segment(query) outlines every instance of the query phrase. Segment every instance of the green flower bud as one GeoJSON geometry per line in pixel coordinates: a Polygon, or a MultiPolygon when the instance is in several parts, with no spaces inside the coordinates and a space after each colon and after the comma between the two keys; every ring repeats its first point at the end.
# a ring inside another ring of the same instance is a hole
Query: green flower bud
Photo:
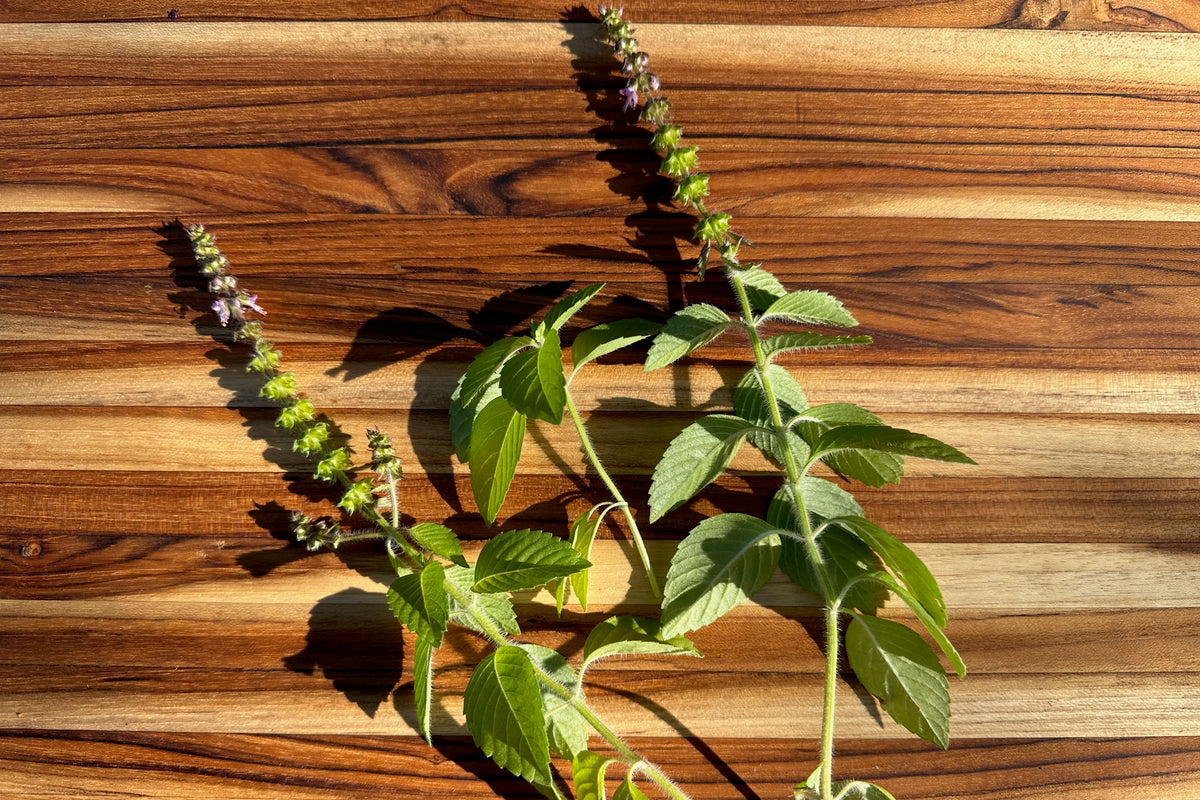
{"type": "Polygon", "coordinates": [[[345,489],[342,498],[337,505],[351,514],[373,506],[375,502],[375,497],[373,491],[374,487],[371,479],[360,479],[345,489]]]}
{"type": "Polygon", "coordinates": [[[296,377],[294,373],[286,372],[272,377],[260,390],[259,395],[274,402],[288,402],[295,398],[296,390],[296,377]]]}
{"type": "Polygon", "coordinates": [[[698,161],[698,147],[694,146],[678,147],[669,149],[661,164],[659,172],[680,180],[687,176],[696,165],[698,161]]]}
{"type": "Polygon", "coordinates": [[[686,176],[678,185],[674,194],[674,198],[686,207],[696,205],[699,200],[709,194],[708,182],[710,175],[702,173],[686,176]]]}
{"type": "Polygon", "coordinates": [[[670,104],[663,98],[651,98],[643,107],[640,117],[641,120],[657,125],[666,123],[669,117],[669,112],[670,104]]]}
{"type": "Polygon", "coordinates": [[[325,423],[315,423],[309,427],[304,432],[293,444],[293,449],[309,456],[320,455],[329,437],[329,426],[325,423]]]}
{"type": "Polygon", "coordinates": [[[336,482],[340,475],[344,474],[351,469],[352,464],[347,451],[343,448],[338,448],[330,453],[318,463],[314,474],[314,478],[330,483],[336,482]]]}
{"type": "Polygon", "coordinates": [[[715,242],[721,240],[728,231],[731,215],[721,212],[716,212],[703,217],[695,229],[694,235],[698,240],[715,242]]]}
{"type": "Polygon", "coordinates": [[[234,331],[234,339],[239,342],[248,343],[255,343],[261,339],[263,327],[262,322],[256,320],[246,322],[234,331]]]}
{"type": "Polygon", "coordinates": [[[388,480],[397,480],[402,477],[402,466],[396,457],[389,437],[376,430],[368,430],[368,446],[372,453],[372,468],[380,476],[388,480]]]}
{"type": "Polygon", "coordinates": [[[248,364],[247,371],[259,372],[265,374],[273,372],[278,366],[281,359],[281,354],[279,350],[268,349],[264,351],[256,353],[248,364]]]}
{"type": "Polygon", "coordinates": [[[315,416],[315,410],[311,401],[307,399],[298,399],[289,405],[281,409],[277,418],[276,426],[293,430],[313,420],[315,416]]]}
{"type": "Polygon", "coordinates": [[[665,153],[672,148],[676,146],[682,135],[682,127],[677,125],[669,124],[663,124],[658,127],[651,141],[652,146],[656,151],[665,153]]]}

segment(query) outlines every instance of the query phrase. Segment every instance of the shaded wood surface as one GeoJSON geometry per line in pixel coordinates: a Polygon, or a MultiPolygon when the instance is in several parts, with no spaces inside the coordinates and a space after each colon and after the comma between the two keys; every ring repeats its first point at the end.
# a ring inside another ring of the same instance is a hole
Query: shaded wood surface
{"type": "MultiPolygon", "coordinates": [[[[385,3],[363,0],[194,2],[172,24],[162,3],[0,3],[0,763],[0,795],[24,798],[537,797],[477,752],[462,728],[461,694],[482,642],[458,631],[439,654],[434,748],[414,735],[411,648],[383,601],[388,566],[368,547],[314,555],[285,540],[290,509],[328,510],[329,493],[310,479],[215,319],[173,218],[204,221],[268,312],[269,330],[308,394],[353,438],[373,424],[391,432],[406,466],[405,510],[417,519],[449,520],[476,551],[487,536],[444,426],[456,377],[479,349],[545,310],[576,281],[606,281],[604,294],[566,330],[639,313],[660,321],[686,301],[730,305],[720,280],[696,281],[690,218],[670,206],[644,131],[623,119],[616,75],[585,10],[537,2],[385,3]]],[[[911,544],[941,580],[970,677],[954,684],[953,747],[943,754],[897,730],[848,680],[839,696],[838,772],[880,782],[901,798],[1194,800],[1200,793],[1200,347],[1200,174],[1200,5],[1192,0],[716,3],[667,2],[630,9],[682,122],[713,175],[714,197],[785,283],[835,292],[875,340],[873,347],[785,358],[815,403],[851,400],[969,451],[979,468],[912,463],[904,484],[858,494],[870,516],[911,544]]],[[[694,636],[706,659],[617,661],[590,671],[597,708],[697,798],[785,798],[816,762],[821,661],[817,600],[777,576],[752,603],[694,636]]],[[[572,384],[602,454],[641,508],[658,452],[703,409],[726,407],[747,356],[732,336],[671,369],[644,375],[636,353],[607,357],[572,384]]],[[[608,613],[655,611],[621,526],[600,532],[589,613],[570,603],[560,621],[545,591],[518,598],[525,637],[576,658],[589,627],[608,613]]],[[[556,529],[603,494],[566,431],[537,425],[500,525],[556,529]]],[[[681,536],[707,514],[761,511],[778,482],[749,454],[703,495],[645,531],[661,573],[681,536]]]]}

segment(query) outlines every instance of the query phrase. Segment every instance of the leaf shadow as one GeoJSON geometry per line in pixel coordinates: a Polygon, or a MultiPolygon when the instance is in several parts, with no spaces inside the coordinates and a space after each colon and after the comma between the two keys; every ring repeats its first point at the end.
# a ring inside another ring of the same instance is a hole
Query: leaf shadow
{"type": "MultiPolygon", "coordinates": [[[[401,626],[379,594],[352,587],[322,598],[310,610],[304,649],[282,659],[284,666],[291,671],[306,675],[319,673],[369,717],[374,719],[380,707],[397,688],[403,675],[404,644],[401,626]]],[[[416,728],[415,710],[409,705],[397,709],[409,724],[416,728]]]]}

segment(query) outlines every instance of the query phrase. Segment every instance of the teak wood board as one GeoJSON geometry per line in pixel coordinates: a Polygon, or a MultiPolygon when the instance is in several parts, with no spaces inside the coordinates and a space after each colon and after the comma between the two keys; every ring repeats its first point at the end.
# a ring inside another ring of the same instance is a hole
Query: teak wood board
{"type": "MultiPolygon", "coordinates": [[[[519,329],[577,282],[606,281],[602,297],[567,330],[639,313],[661,321],[686,301],[729,305],[720,280],[697,281],[690,221],[669,204],[644,132],[621,115],[618,78],[585,9],[529,2],[387,3],[365,0],[191,2],[169,22],[167,4],[0,2],[0,796],[23,798],[537,798],[477,751],[462,726],[462,688],[484,648],[474,635],[455,632],[439,655],[433,748],[414,734],[411,639],[382,602],[388,567],[369,547],[314,555],[285,542],[288,510],[328,507],[217,325],[173,219],[204,222],[268,311],[267,327],[309,395],[359,442],[369,424],[389,429],[406,464],[405,510],[415,518],[450,522],[476,552],[488,535],[449,443],[445,412],[457,377],[484,344],[519,329]]],[[[901,800],[1193,800],[1200,795],[1200,161],[1200,4],[1192,0],[1014,0],[666,3],[628,8],[712,181],[714,206],[730,212],[787,286],[833,291],[876,341],[871,348],[785,358],[815,402],[853,401],[961,447],[981,462],[975,469],[913,462],[901,485],[859,493],[867,513],[926,557],[946,591],[953,636],[972,672],[953,684],[952,748],[943,753],[902,732],[845,681],[839,697],[838,771],[885,785],[901,800]]],[[[785,798],[816,763],[821,663],[818,601],[777,576],[753,602],[694,636],[706,659],[630,659],[595,668],[593,694],[602,713],[696,798],[785,798]]],[[[698,413],[726,407],[747,355],[732,335],[675,367],[646,375],[636,353],[607,357],[573,385],[603,455],[642,509],[656,455],[698,413]]],[[[623,528],[602,530],[589,612],[570,602],[561,620],[545,592],[517,598],[527,639],[577,657],[588,628],[609,613],[654,613],[623,528]]],[[[604,495],[566,431],[538,425],[498,526],[562,530],[569,517],[604,495]]],[[[761,511],[777,480],[749,454],[698,498],[645,531],[661,574],[678,540],[706,514],[761,511]]]]}

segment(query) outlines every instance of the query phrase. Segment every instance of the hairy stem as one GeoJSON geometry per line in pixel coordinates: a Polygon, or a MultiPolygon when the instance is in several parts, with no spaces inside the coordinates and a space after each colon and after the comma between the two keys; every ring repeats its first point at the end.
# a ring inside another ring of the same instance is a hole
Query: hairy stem
{"type": "Polygon", "coordinates": [[[648,581],[655,599],[661,599],[662,594],[650,562],[649,556],[633,513],[619,489],[606,470],[597,454],[569,390],[566,393],[566,405],[578,434],[581,444],[588,459],[622,511],[628,525],[636,548],[642,561],[648,581]]]}
{"type": "Polygon", "coordinates": [[[832,772],[834,716],[840,642],[839,617],[839,607],[836,599],[826,606],[826,662],[824,680],[822,727],[820,746],[821,779],[820,788],[822,800],[832,800],[832,772]]]}
{"type": "Polygon", "coordinates": [[[802,472],[793,453],[777,397],[770,378],[769,365],[756,327],[751,304],[743,282],[736,269],[729,267],[728,274],[741,308],[754,354],[756,369],[768,407],[773,428],[783,456],[789,492],[801,531],[806,552],[814,566],[820,592],[826,603],[826,659],[820,755],[821,759],[821,800],[832,800],[831,782],[832,778],[833,738],[838,655],[840,645],[838,623],[839,603],[824,568],[824,561],[804,503],[801,488],[802,472]]]}
{"type": "MultiPolygon", "coordinates": [[[[690,800],[689,796],[677,787],[662,771],[631,748],[588,706],[585,699],[572,688],[565,686],[537,665],[533,664],[535,675],[539,682],[577,711],[606,742],[620,754],[622,760],[631,766],[636,765],[657,785],[675,800],[690,800]]],[[[488,616],[477,611],[470,596],[450,581],[446,581],[445,586],[449,594],[465,608],[473,621],[495,647],[517,644],[506,635],[488,616]]]]}

